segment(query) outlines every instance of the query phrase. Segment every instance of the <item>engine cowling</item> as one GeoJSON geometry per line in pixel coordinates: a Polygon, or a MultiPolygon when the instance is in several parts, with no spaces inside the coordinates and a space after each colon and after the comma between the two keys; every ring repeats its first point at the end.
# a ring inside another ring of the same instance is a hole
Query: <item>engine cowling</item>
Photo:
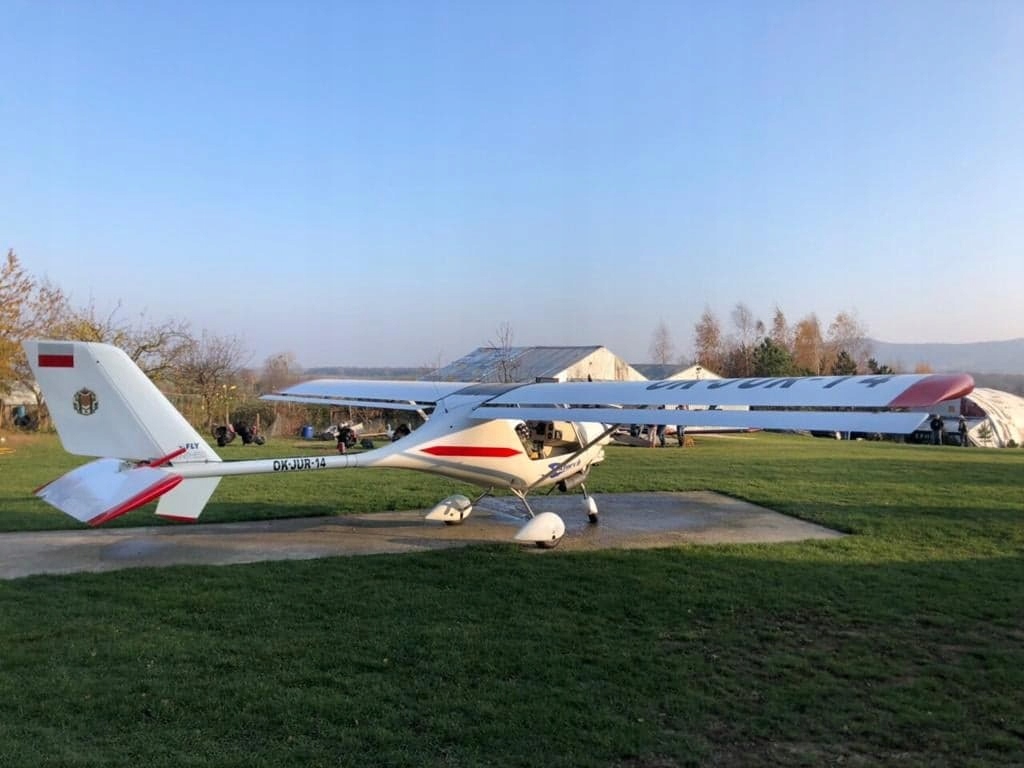
{"type": "Polygon", "coordinates": [[[587,465],[583,470],[562,479],[556,483],[557,489],[562,492],[566,492],[579,486],[587,479],[591,465],[587,465]]]}

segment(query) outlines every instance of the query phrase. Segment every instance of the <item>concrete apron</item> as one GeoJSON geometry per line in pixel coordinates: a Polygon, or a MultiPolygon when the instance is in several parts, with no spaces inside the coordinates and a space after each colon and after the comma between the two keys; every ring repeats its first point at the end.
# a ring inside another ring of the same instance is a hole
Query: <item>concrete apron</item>
{"type": "MultiPolygon", "coordinates": [[[[0,579],[48,573],[99,572],[126,568],[183,565],[251,563],[261,561],[423,551],[490,542],[510,542],[523,521],[521,504],[513,497],[485,498],[465,523],[454,527],[423,520],[423,511],[396,512],[249,522],[0,534],[0,579]]],[[[562,516],[567,531],[557,551],[583,551],[607,548],[654,548],[684,544],[765,543],[835,538],[841,533],[712,492],[686,493],[640,493],[595,495],[600,511],[600,524],[588,524],[580,495],[530,497],[535,512],[552,511],[562,516]]]]}

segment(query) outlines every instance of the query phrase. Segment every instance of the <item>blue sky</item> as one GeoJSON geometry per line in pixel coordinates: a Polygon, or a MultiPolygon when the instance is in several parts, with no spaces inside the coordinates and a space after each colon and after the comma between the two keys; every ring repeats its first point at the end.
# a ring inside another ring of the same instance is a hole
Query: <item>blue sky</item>
{"type": "Polygon", "coordinates": [[[132,316],[187,318],[195,329],[243,338],[256,365],[270,354],[291,350],[303,364],[425,365],[448,361],[492,340],[507,322],[517,344],[603,344],[631,361],[645,361],[655,327],[664,320],[680,354],[689,353],[694,325],[706,306],[728,327],[731,308],[743,301],[767,324],[778,305],[793,322],[814,311],[825,326],[838,311],[855,312],[872,336],[889,341],[971,341],[1024,337],[1024,4],[1017,2],[301,2],[0,2],[0,40],[5,60],[0,86],[0,247],[14,247],[30,272],[58,283],[78,302],[132,316]]]}

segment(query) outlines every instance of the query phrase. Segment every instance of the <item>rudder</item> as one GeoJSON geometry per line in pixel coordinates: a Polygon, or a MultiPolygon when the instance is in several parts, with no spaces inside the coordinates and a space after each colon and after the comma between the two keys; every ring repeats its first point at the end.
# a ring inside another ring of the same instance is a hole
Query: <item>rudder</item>
{"type": "Polygon", "coordinates": [[[23,346],[65,450],[72,454],[99,457],[109,457],[139,461],[149,461],[186,449],[175,462],[220,461],[216,453],[128,356],[116,346],[91,342],[34,340],[25,342],[23,346]]]}

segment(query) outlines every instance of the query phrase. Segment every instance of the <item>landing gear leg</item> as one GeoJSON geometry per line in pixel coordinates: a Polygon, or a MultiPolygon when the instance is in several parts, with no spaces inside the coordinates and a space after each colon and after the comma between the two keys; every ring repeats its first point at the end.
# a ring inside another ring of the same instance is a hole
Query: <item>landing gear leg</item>
{"type": "Polygon", "coordinates": [[[511,492],[520,499],[525,508],[530,519],[534,518],[535,514],[527,501],[525,492],[519,490],[511,487],[511,492]]]}

